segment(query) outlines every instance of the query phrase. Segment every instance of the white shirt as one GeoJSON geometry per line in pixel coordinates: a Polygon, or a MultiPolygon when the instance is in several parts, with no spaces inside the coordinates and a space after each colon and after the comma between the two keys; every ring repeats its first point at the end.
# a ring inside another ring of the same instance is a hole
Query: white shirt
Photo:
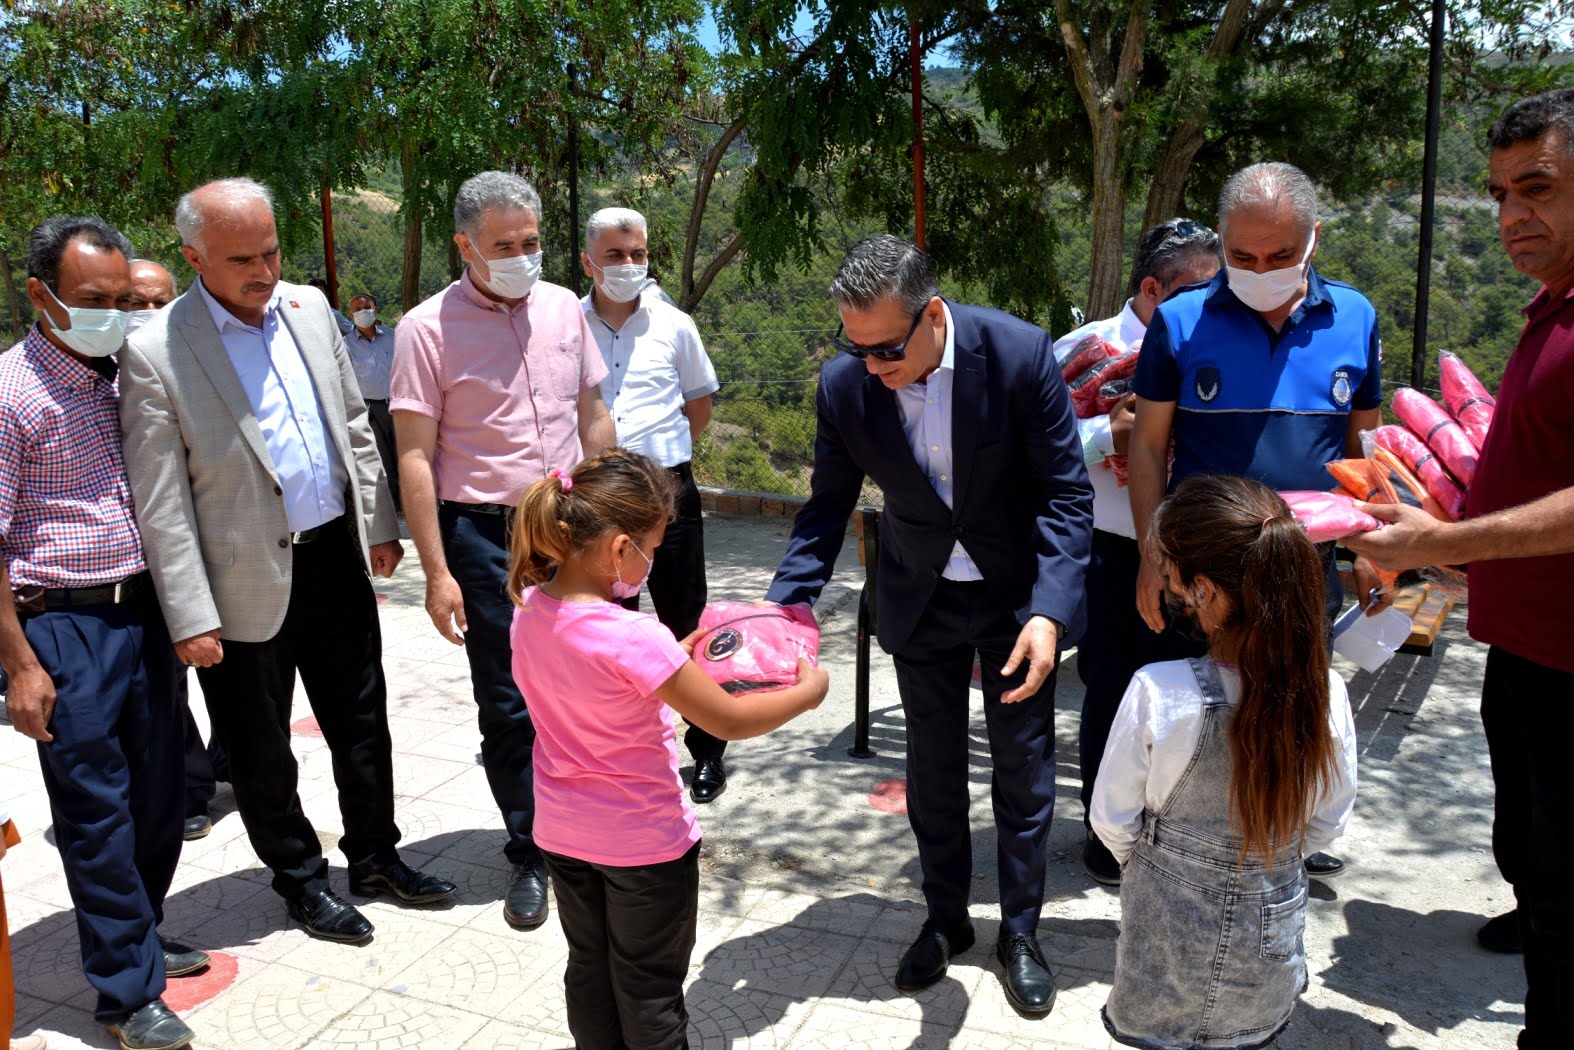
{"type": "Polygon", "coordinates": [[[691,317],[668,302],[658,286],[648,285],[641,295],[635,312],[616,330],[595,311],[590,294],[582,298],[581,305],[609,372],[599,388],[614,422],[619,446],[647,455],[669,469],[692,459],[692,439],[684,403],[716,393],[720,384],[691,317]]]}
{"type": "MultiPolygon", "coordinates": [[[[1187,660],[1150,664],[1137,671],[1123,698],[1112,725],[1088,814],[1092,828],[1121,864],[1130,857],[1140,837],[1144,810],[1158,814],[1189,766],[1202,729],[1204,701],[1187,660]]],[[[1330,669],[1330,725],[1336,745],[1338,775],[1311,812],[1303,849],[1309,854],[1325,848],[1345,832],[1356,797],[1356,736],[1345,683],[1330,669]]],[[[1229,704],[1238,704],[1242,690],[1241,677],[1235,668],[1218,668],[1229,704]]],[[[1220,805],[1228,805],[1227,797],[1221,796],[1220,805]]]]}
{"type": "MultiPolygon", "coordinates": [[[[954,361],[954,326],[948,306],[942,302],[946,331],[945,343],[940,364],[925,380],[913,383],[896,391],[903,427],[915,459],[946,506],[952,508],[955,482],[952,442],[954,361]]],[[[976,581],[984,578],[959,541],[954,544],[947,566],[942,573],[943,578],[955,581],[976,581]]]]}
{"type": "Polygon", "coordinates": [[[277,293],[265,309],[261,328],[245,325],[214,299],[199,279],[197,284],[261,429],[281,487],[290,531],[305,531],[341,516],[346,511],[345,494],[350,477],[328,430],[309,371],[287,325],[282,321],[283,296],[277,293]]]}
{"type": "MultiPolygon", "coordinates": [[[[1137,537],[1127,490],[1118,484],[1113,473],[1103,459],[1114,452],[1108,414],[1076,420],[1094,494],[1094,528],[1132,539],[1137,537]]],[[[1063,364],[1077,343],[1093,334],[1123,351],[1134,349],[1144,337],[1146,327],[1132,310],[1132,302],[1128,299],[1120,313],[1113,317],[1088,323],[1057,339],[1051,346],[1058,362],[1063,364]]]]}

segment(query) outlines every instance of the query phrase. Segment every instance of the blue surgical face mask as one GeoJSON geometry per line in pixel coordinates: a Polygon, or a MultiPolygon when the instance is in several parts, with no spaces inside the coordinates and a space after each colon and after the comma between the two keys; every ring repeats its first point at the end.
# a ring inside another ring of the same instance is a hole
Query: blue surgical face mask
{"type": "Polygon", "coordinates": [[[651,559],[631,540],[630,546],[646,561],[646,567],[639,580],[631,582],[624,581],[619,567],[614,566],[614,571],[617,577],[612,584],[611,588],[613,596],[620,600],[626,600],[637,595],[645,581],[648,577],[652,567],[651,559]]]}
{"type": "Polygon", "coordinates": [[[68,314],[69,325],[66,329],[55,326],[51,318],[51,327],[55,334],[66,346],[85,357],[102,359],[115,353],[124,345],[128,314],[122,310],[68,307],[62,302],[48,284],[43,284],[56,304],[68,314]]]}

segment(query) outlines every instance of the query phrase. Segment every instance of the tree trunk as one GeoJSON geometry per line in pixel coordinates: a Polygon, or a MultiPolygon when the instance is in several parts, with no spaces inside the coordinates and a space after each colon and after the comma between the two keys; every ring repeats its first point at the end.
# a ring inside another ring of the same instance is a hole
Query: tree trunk
{"type": "Polygon", "coordinates": [[[701,283],[696,283],[695,272],[700,236],[709,196],[718,169],[729,148],[743,130],[742,118],[733,121],[706,153],[696,174],[695,187],[686,231],[680,270],[679,305],[686,312],[692,312],[722,267],[736,255],[741,245],[741,235],[735,235],[729,249],[716,257],[722,261],[719,266],[714,258],[701,276],[701,283]]]}
{"type": "MultiPolygon", "coordinates": [[[[10,329],[4,336],[8,340],[14,337],[19,341],[25,332],[27,325],[23,312],[23,300],[18,291],[14,278],[12,263],[4,249],[0,246],[0,284],[3,282],[10,329]]],[[[0,346],[0,351],[12,344],[8,341],[0,346]]]]}
{"type": "Polygon", "coordinates": [[[1091,229],[1091,264],[1087,302],[1087,319],[1110,317],[1118,312],[1125,298],[1124,216],[1127,197],[1127,188],[1121,153],[1123,116],[1108,107],[1093,115],[1093,191],[1091,229]]]}
{"type": "MultiPolygon", "coordinates": [[[[1181,216],[1184,203],[1184,193],[1191,164],[1205,140],[1201,123],[1189,121],[1175,128],[1171,134],[1149,181],[1149,190],[1142,225],[1144,231],[1171,218],[1181,216]]],[[[1216,221],[1216,217],[1210,213],[1191,217],[1212,227],[1216,221]]]]}
{"type": "Polygon", "coordinates": [[[403,255],[401,273],[401,308],[407,312],[420,301],[420,279],[424,241],[423,225],[417,188],[419,184],[417,167],[420,162],[417,145],[407,140],[401,146],[401,175],[403,194],[403,255]]]}

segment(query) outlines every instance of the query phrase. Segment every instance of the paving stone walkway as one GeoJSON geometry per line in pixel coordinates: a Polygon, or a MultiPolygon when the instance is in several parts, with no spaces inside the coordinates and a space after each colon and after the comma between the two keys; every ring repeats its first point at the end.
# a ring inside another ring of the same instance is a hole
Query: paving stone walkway
{"type": "MultiPolygon", "coordinates": [[[[850,758],[854,607],[861,575],[850,543],[819,607],[833,689],[823,708],[765,738],[731,745],[729,791],[700,813],[706,832],[699,935],[688,994],[694,1048],[1096,1050],[1114,1046],[1098,1021],[1113,966],[1119,899],[1081,873],[1076,725],[1082,690],[1069,668],[1058,683],[1059,792],[1041,937],[1060,987],[1051,1015],[1029,1020],[1007,1004],[991,954],[997,914],[986,741],[974,717],[975,948],[958,959],[944,980],[913,997],[896,992],[889,976],[923,919],[912,840],[903,812],[902,719],[888,659],[875,656],[873,759],[850,758]]],[[[566,947],[555,920],[528,934],[508,929],[498,904],[508,879],[500,822],[483,775],[464,653],[436,636],[421,606],[422,581],[412,553],[393,581],[380,584],[400,823],[406,859],[461,885],[456,903],[416,909],[357,899],[378,929],[373,943],[357,948],[311,940],[288,919],[247,841],[227,787],[220,787],[212,835],[187,846],[166,909],[165,934],[218,953],[208,973],[172,981],[169,997],[198,1032],[198,1049],[296,1048],[542,1050],[569,1047],[561,988],[566,947]]],[[[1484,651],[1466,638],[1457,613],[1433,659],[1398,658],[1376,676],[1340,665],[1351,687],[1361,742],[1361,793],[1351,830],[1336,851],[1351,863],[1347,876],[1314,890],[1306,940],[1313,983],[1279,1045],[1287,1050],[1510,1048],[1522,1018],[1523,977],[1518,958],[1490,956],[1474,943],[1475,926],[1512,905],[1490,856],[1491,782],[1476,710],[1484,651]]],[[[32,743],[0,728],[0,787],[26,840],[2,861],[18,986],[18,1033],[45,1031],[54,1049],[116,1045],[91,1019],[93,995],[80,973],[75,929],[32,743]]],[[[707,522],[712,597],[759,597],[781,552],[787,521],[716,515],[707,522]]],[[[327,752],[299,695],[295,739],[303,804],[331,852],[341,829],[327,752]]],[[[348,893],[341,857],[330,852],[335,889],[348,893]]]]}

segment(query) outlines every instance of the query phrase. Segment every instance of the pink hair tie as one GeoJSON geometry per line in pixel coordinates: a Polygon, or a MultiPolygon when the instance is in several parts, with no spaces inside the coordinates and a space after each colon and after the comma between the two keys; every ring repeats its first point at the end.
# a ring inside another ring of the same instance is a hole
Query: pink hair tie
{"type": "Polygon", "coordinates": [[[573,482],[572,477],[568,473],[557,468],[554,468],[548,471],[548,476],[555,478],[559,481],[561,488],[564,493],[570,492],[573,487],[573,482]]]}
{"type": "Polygon", "coordinates": [[[1276,515],[1269,515],[1262,520],[1260,527],[1260,531],[1266,529],[1266,527],[1271,521],[1275,519],[1276,515]]]}

